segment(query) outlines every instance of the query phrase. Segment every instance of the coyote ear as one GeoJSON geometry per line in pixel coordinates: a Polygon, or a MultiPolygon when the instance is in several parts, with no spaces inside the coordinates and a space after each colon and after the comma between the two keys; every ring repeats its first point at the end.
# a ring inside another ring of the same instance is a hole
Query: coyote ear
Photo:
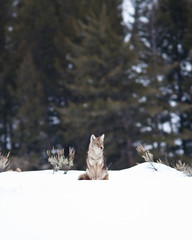
{"type": "Polygon", "coordinates": [[[91,141],[97,140],[96,139],[95,135],[92,134],[90,138],[90,142],[91,141]]]}
{"type": "Polygon", "coordinates": [[[103,133],[100,137],[100,138],[103,142],[104,140],[105,135],[103,133]]]}

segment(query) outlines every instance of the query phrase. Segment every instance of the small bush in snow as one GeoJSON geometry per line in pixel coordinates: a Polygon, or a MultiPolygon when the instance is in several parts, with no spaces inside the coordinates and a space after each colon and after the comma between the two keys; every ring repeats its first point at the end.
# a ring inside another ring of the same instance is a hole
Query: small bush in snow
{"type": "Polygon", "coordinates": [[[75,152],[70,146],[69,148],[69,156],[67,157],[65,157],[64,153],[64,149],[59,150],[59,149],[55,151],[54,149],[52,150],[53,154],[48,150],[47,151],[48,158],[48,162],[50,162],[53,167],[53,173],[58,171],[59,170],[64,170],[65,175],[74,165],[74,162],[75,152]]]}
{"type": "Polygon", "coordinates": [[[10,162],[9,155],[10,155],[10,151],[7,155],[8,156],[5,156],[0,153],[0,172],[2,172],[6,171],[10,162]]]}
{"type": "MultiPolygon", "coordinates": [[[[187,164],[181,162],[183,161],[180,160],[176,162],[176,164],[172,165],[174,164],[170,164],[163,162],[160,158],[159,160],[158,158],[157,163],[160,163],[166,165],[170,167],[172,167],[179,171],[183,172],[185,174],[190,177],[192,177],[192,171],[191,167],[187,164]]],[[[145,161],[150,163],[153,169],[157,171],[157,167],[156,169],[154,165],[153,155],[140,144],[139,144],[136,149],[139,154],[143,157],[145,161]]]]}
{"type": "Polygon", "coordinates": [[[155,171],[157,171],[157,169],[154,165],[153,154],[152,154],[147,150],[140,144],[139,144],[136,149],[139,154],[143,157],[145,161],[150,163],[150,164],[155,171]]]}
{"type": "Polygon", "coordinates": [[[191,167],[187,164],[181,162],[183,161],[180,160],[176,163],[175,168],[176,169],[183,172],[185,174],[190,177],[192,177],[192,171],[191,167]]]}

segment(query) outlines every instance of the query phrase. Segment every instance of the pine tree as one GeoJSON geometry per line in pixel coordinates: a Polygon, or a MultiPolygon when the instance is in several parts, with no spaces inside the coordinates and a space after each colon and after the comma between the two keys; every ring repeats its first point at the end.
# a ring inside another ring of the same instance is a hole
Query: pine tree
{"type": "Polygon", "coordinates": [[[109,10],[105,4],[102,4],[99,15],[96,15],[94,11],[88,16],[86,22],[79,20],[76,23],[76,32],[78,41],[70,41],[68,38],[68,44],[70,48],[68,59],[72,69],[68,70],[71,76],[66,83],[66,87],[70,93],[70,97],[61,112],[63,116],[62,120],[65,136],[78,147],[77,154],[77,158],[80,159],[79,166],[85,162],[85,150],[88,144],[89,137],[93,132],[97,135],[104,133],[108,136],[106,139],[106,154],[108,157],[108,162],[112,160],[114,168],[121,168],[134,164],[133,157],[133,145],[136,140],[136,136],[139,131],[136,125],[138,116],[138,97],[141,85],[135,81],[135,71],[131,68],[135,61],[135,55],[129,43],[124,42],[124,34],[120,19],[117,5],[113,9],[114,12],[109,14],[109,10]],[[112,23],[116,20],[117,23],[115,28],[112,23]]]}
{"type": "Polygon", "coordinates": [[[147,121],[141,119],[140,123],[144,128],[142,141],[146,144],[152,144],[158,155],[165,153],[169,154],[169,158],[178,159],[180,154],[187,151],[183,144],[186,140],[190,143],[190,130],[183,126],[189,123],[190,101],[189,93],[190,89],[190,73],[186,71],[183,67],[189,61],[189,53],[190,45],[186,45],[187,38],[191,36],[191,30],[189,26],[190,6],[189,1],[182,1],[175,3],[175,1],[145,1],[135,0],[135,22],[133,28],[133,44],[139,51],[139,56],[138,63],[141,69],[141,73],[139,79],[145,84],[145,88],[143,92],[144,97],[142,107],[146,110],[143,116],[147,121]],[[183,98],[187,97],[188,104],[183,98]],[[176,118],[178,119],[176,125],[174,122],[176,118]],[[181,124],[185,118],[186,123],[181,124]],[[179,97],[180,94],[186,97],[179,97]]]}
{"type": "Polygon", "coordinates": [[[160,37],[158,31],[159,30],[158,26],[157,17],[158,19],[157,3],[155,2],[151,3],[151,1],[144,1],[136,0],[134,5],[135,7],[135,11],[133,29],[131,40],[133,47],[137,50],[138,54],[137,64],[138,72],[137,81],[141,83],[143,86],[139,100],[142,112],[139,123],[142,133],[142,137],[138,140],[144,143],[150,145],[154,145],[154,147],[158,153],[165,151],[161,144],[167,140],[167,135],[166,137],[162,128],[163,121],[165,117],[165,107],[166,105],[165,100],[162,96],[164,95],[165,73],[172,67],[164,64],[164,60],[160,53],[158,49],[158,43],[160,37]]]}
{"type": "Polygon", "coordinates": [[[190,58],[190,52],[191,46],[186,41],[191,38],[191,29],[190,18],[192,11],[191,1],[185,0],[177,2],[170,0],[165,1],[159,1],[159,20],[158,18],[160,41],[158,47],[167,62],[172,64],[173,66],[166,75],[166,79],[167,91],[165,95],[167,99],[168,109],[171,116],[178,119],[174,125],[173,121],[174,121],[173,117],[170,118],[170,124],[173,137],[173,144],[168,146],[173,155],[184,158],[185,160],[189,160],[188,149],[190,148],[191,136],[190,116],[191,108],[191,95],[190,82],[191,74],[186,67],[188,63],[190,58]]]}
{"type": "Polygon", "coordinates": [[[15,125],[14,136],[13,140],[15,144],[15,150],[19,151],[18,155],[21,157],[25,157],[25,161],[29,160],[32,161],[28,163],[28,169],[33,168],[37,168],[41,158],[42,153],[46,146],[45,145],[47,136],[45,127],[44,116],[45,114],[43,106],[44,97],[41,83],[39,80],[40,75],[34,64],[32,56],[30,52],[24,57],[19,70],[18,69],[17,84],[15,94],[17,98],[17,113],[15,117],[15,125]]]}
{"type": "Polygon", "coordinates": [[[54,141],[55,136],[55,129],[58,122],[59,122],[57,113],[55,107],[60,104],[61,98],[61,94],[59,88],[58,76],[58,72],[56,68],[56,57],[58,52],[55,45],[55,38],[57,31],[59,27],[58,23],[57,8],[58,1],[33,1],[23,0],[18,2],[15,9],[17,15],[15,21],[14,28],[12,36],[14,40],[13,42],[14,48],[17,52],[15,56],[15,61],[18,64],[17,69],[22,62],[24,57],[30,52],[31,52],[33,60],[35,67],[39,73],[39,79],[42,89],[44,100],[43,98],[44,110],[44,122],[46,126],[47,130],[46,131],[48,135],[47,138],[47,148],[50,148],[54,141]]]}
{"type": "Polygon", "coordinates": [[[9,70],[10,70],[10,57],[11,57],[8,39],[8,32],[9,26],[11,19],[11,1],[0,0],[0,5],[0,58],[0,110],[1,108],[0,115],[0,150],[5,151],[8,147],[10,150],[10,137],[11,125],[10,121],[12,110],[12,101],[9,89],[12,84],[11,74],[9,70]]]}

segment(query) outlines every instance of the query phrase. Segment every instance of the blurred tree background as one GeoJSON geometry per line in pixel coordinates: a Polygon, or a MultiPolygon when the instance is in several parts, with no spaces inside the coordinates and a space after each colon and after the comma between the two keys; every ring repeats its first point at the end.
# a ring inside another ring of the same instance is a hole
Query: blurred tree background
{"type": "Polygon", "coordinates": [[[188,0],[177,1],[173,0],[130,0],[131,15],[129,9],[122,9],[126,1],[120,0],[0,0],[0,148],[0,152],[5,153],[11,150],[12,164],[25,170],[44,169],[48,167],[46,152],[47,149],[73,146],[76,150],[75,169],[84,169],[90,134],[100,135],[105,132],[105,153],[107,164],[112,163],[111,169],[120,169],[133,166],[138,160],[135,148],[139,142],[151,148],[154,156],[176,161],[180,159],[189,164],[192,162],[192,16],[192,2],[188,0]],[[126,24],[123,18],[122,10],[133,20],[126,24]]]}

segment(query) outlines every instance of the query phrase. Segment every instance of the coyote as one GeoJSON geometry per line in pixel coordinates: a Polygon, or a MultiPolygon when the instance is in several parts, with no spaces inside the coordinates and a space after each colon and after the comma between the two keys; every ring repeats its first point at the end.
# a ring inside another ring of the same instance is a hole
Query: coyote
{"type": "Polygon", "coordinates": [[[87,158],[86,160],[87,166],[86,173],[80,175],[78,179],[81,180],[108,180],[108,172],[105,167],[103,152],[104,148],[103,141],[104,143],[104,134],[98,137],[96,137],[92,134],[90,138],[90,142],[89,147],[87,154],[87,158]]]}

